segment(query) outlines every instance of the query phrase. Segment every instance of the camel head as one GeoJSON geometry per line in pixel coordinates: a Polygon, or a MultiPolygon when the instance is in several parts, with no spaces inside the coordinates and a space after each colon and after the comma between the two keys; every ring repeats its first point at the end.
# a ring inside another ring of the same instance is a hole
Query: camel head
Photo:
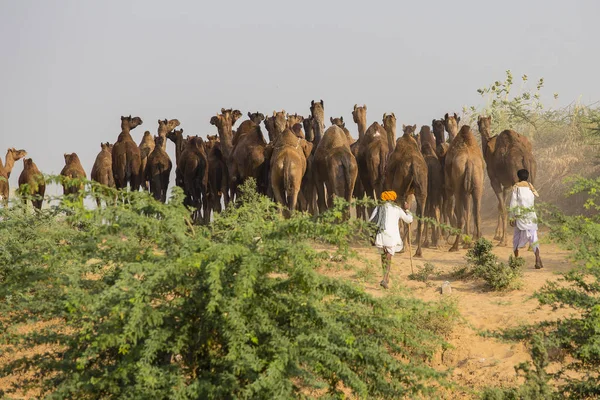
{"type": "Polygon", "coordinates": [[[216,146],[219,142],[219,138],[218,135],[207,135],[207,137],[206,148],[210,150],[211,149],[216,146]]]}
{"type": "Polygon", "coordinates": [[[391,114],[385,113],[383,114],[383,118],[382,122],[385,129],[388,130],[391,128],[395,128],[396,127],[396,123],[397,121],[394,113],[392,112],[391,114]]]}
{"type": "Polygon", "coordinates": [[[487,139],[491,138],[490,137],[491,125],[491,117],[489,116],[479,116],[477,121],[478,125],[478,129],[481,135],[487,139]]]}
{"type": "Polygon", "coordinates": [[[112,144],[108,142],[104,143],[101,143],[101,151],[112,151],[112,144]]]}
{"type": "Polygon", "coordinates": [[[312,117],[320,123],[321,123],[321,126],[324,126],[324,104],[323,99],[316,103],[313,99],[313,101],[311,101],[311,105],[310,109],[312,117]]]}
{"type": "Polygon", "coordinates": [[[273,111],[274,125],[277,134],[280,134],[284,132],[287,128],[287,122],[285,109],[279,112],[273,111]]]}
{"type": "Polygon", "coordinates": [[[24,169],[31,168],[35,165],[34,164],[32,158],[25,158],[24,160],[23,158],[24,169]]]}
{"type": "Polygon", "coordinates": [[[337,127],[344,128],[345,126],[345,124],[343,120],[343,116],[336,118],[330,117],[330,121],[332,125],[339,126],[337,127]]]}
{"type": "Polygon", "coordinates": [[[265,116],[261,113],[260,112],[256,112],[252,113],[248,112],[247,114],[250,120],[254,122],[254,123],[258,125],[263,121],[265,120],[265,116]]]}
{"type": "Polygon", "coordinates": [[[128,116],[121,116],[121,126],[122,130],[130,130],[135,128],[138,126],[143,124],[142,118],[138,117],[133,117],[130,115],[128,116]]]}
{"type": "Polygon", "coordinates": [[[304,139],[305,137],[305,136],[302,129],[303,127],[304,126],[300,123],[295,123],[291,128],[292,133],[299,138],[304,139]]]}
{"type": "Polygon", "coordinates": [[[352,112],[353,120],[356,124],[363,123],[366,127],[366,123],[367,117],[366,115],[367,111],[367,106],[365,105],[361,106],[357,106],[357,104],[355,104],[352,112]]]}
{"type": "Polygon", "coordinates": [[[18,150],[14,148],[10,148],[7,150],[7,154],[6,159],[10,157],[12,157],[14,161],[17,161],[23,158],[27,155],[27,153],[24,149],[18,150]]]}
{"type": "Polygon", "coordinates": [[[163,120],[158,120],[158,134],[163,134],[169,132],[173,130],[180,125],[180,123],[177,119],[173,119],[169,120],[165,119],[163,120]]]}
{"type": "Polygon", "coordinates": [[[458,126],[460,121],[460,117],[455,113],[451,117],[447,112],[444,117],[444,123],[446,131],[451,135],[451,139],[458,131],[458,126]]]}
{"type": "Polygon", "coordinates": [[[65,153],[64,155],[65,165],[68,165],[72,163],[80,163],[80,161],[78,155],[75,153],[65,153]]]}
{"type": "Polygon", "coordinates": [[[227,109],[222,108],[221,113],[211,118],[210,123],[215,126],[219,129],[228,129],[232,127],[235,123],[242,115],[239,110],[227,109]]]}
{"type": "Polygon", "coordinates": [[[313,125],[313,119],[312,115],[305,118],[304,117],[303,123],[304,129],[306,133],[305,136],[307,141],[312,142],[313,142],[314,138],[313,125]]]}
{"type": "Polygon", "coordinates": [[[433,133],[436,139],[436,144],[439,144],[445,142],[444,138],[445,134],[445,130],[444,121],[443,119],[438,120],[434,119],[432,121],[433,133]]]}
{"type": "Polygon", "coordinates": [[[412,125],[408,125],[408,126],[403,124],[402,126],[402,130],[403,130],[405,136],[410,136],[414,137],[415,136],[416,128],[416,124],[411,126],[412,125]]]}
{"type": "Polygon", "coordinates": [[[183,140],[183,134],[184,130],[182,129],[178,130],[174,130],[167,132],[166,137],[174,143],[176,143],[180,140],[183,140]]]}
{"type": "Polygon", "coordinates": [[[296,113],[293,115],[287,115],[287,125],[289,128],[293,128],[296,124],[302,124],[304,117],[299,115],[296,113]]]}

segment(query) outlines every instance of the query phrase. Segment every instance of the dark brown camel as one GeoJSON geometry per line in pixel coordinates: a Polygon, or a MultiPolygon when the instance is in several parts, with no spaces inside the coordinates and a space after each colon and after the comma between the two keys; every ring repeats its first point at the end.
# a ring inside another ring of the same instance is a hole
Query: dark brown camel
{"type": "Polygon", "coordinates": [[[248,178],[254,178],[257,183],[257,188],[260,193],[266,194],[268,185],[267,176],[268,168],[265,162],[265,149],[267,144],[264,138],[259,125],[250,120],[246,120],[238,127],[236,135],[237,139],[228,162],[230,185],[232,199],[237,192],[237,187],[241,184],[248,178]]]}
{"type": "MultiPolygon", "coordinates": [[[[359,142],[358,158],[357,159],[359,175],[365,194],[374,201],[380,198],[385,180],[385,173],[389,151],[387,134],[385,129],[377,122],[374,122],[365,132],[359,142]]],[[[373,207],[370,207],[367,217],[371,215],[373,207]]]]}
{"type": "Polygon", "coordinates": [[[24,150],[17,150],[13,148],[9,148],[7,151],[4,165],[2,164],[2,160],[0,160],[0,202],[6,206],[8,206],[9,197],[10,193],[9,180],[11,173],[14,167],[14,163],[19,160],[25,157],[28,153],[24,150]]]}
{"type": "Polygon", "coordinates": [[[180,159],[176,169],[176,181],[177,185],[183,188],[185,194],[184,205],[193,209],[193,218],[196,223],[202,221],[200,210],[204,210],[203,219],[205,223],[209,222],[210,216],[208,212],[208,199],[206,198],[208,181],[208,163],[203,140],[199,137],[195,136],[189,139],[185,148],[180,156],[180,159]]]}
{"type": "MultiPolygon", "coordinates": [[[[462,230],[469,236],[471,209],[471,200],[473,201],[472,212],[474,214],[475,226],[474,240],[480,239],[481,234],[480,230],[481,224],[481,218],[480,213],[482,192],[483,194],[484,162],[482,153],[469,125],[464,125],[450,144],[446,155],[444,168],[447,197],[453,195],[455,202],[456,223],[455,228],[462,230]]],[[[450,251],[457,251],[462,235],[458,234],[450,251]]]]}
{"type": "Polygon", "coordinates": [[[155,199],[165,203],[166,199],[172,165],[171,161],[163,146],[163,142],[167,139],[163,136],[157,136],[155,139],[155,147],[153,151],[149,156],[145,172],[145,180],[149,182],[150,191],[155,199]]]}
{"type": "Polygon", "coordinates": [[[416,239],[417,243],[417,249],[415,253],[415,257],[422,257],[421,241],[423,226],[422,218],[425,214],[425,207],[427,199],[428,181],[428,172],[427,165],[423,156],[419,150],[418,145],[413,136],[416,129],[416,125],[408,126],[403,125],[404,134],[396,141],[396,145],[394,151],[390,155],[387,162],[386,179],[385,187],[395,191],[398,195],[397,204],[404,204],[412,193],[415,196],[417,205],[416,213],[418,218],[417,235],[416,239]]]}
{"type": "Polygon", "coordinates": [[[498,221],[494,238],[499,241],[499,245],[507,246],[507,211],[506,207],[511,188],[518,182],[517,171],[526,168],[529,172],[529,181],[534,185],[536,173],[536,163],[529,140],[525,137],[512,130],[505,130],[495,136],[490,136],[491,117],[479,116],[478,125],[482,140],[482,149],[491,186],[498,200],[498,221]]]}
{"type": "Polygon", "coordinates": [[[314,140],[313,119],[312,114],[310,117],[304,118],[303,123],[305,134],[305,139],[310,142],[313,142],[314,140]]]}
{"type": "MultiPolygon", "coordinates": [[[[114,188],[115,186],[114,178],[112,170],[112,151],[113,145],[107,142],[105,143],[101,143],[101,150],[95,160],[90,176],[92,180],[110,188],[114,188]]],[[[99,208],[101,204],[101,198],[96,195],[96,201],[99,208]]]]}
{"type": "Polygon", "coordinates": [[[87,176],[78,156],[75,152],[70,154],[64,154],[65,166],[61,171],[60,175],[63,177],[62,183],[64,195],[75,195],[82,192],[84,188],[84,183],[82,182],[87,176]],[[75,179],[80,182],[70,182],[71,179],[75,179]]]}
{"type": "MultiPolygon", "coordinates": [[[[367,105],[359,106],[355,104],[352,112],[353,120],[357,125],[358,133],[358,137],[357,141],[351,144],[351,151],[357,162],[358,168],[358,176],[354,188],[353,195],[355,199],[364,199],[367,194],[362,177],[365,173],[361,173],[361,166],[359,162],[361,143],[367,129],[367,105]]],[[[356,215],[357,219],[362,219],[367,220],[370,216],[367,212],[366,207],[362,205],[356,205],[356,215]]]]}
{"type": "Polygon", "coordinates": [[[293,128],[296,124],[300,124],[302,126],[303,120],[304,122],[304,117],[296,113],[293,115],[288,114],[286,115],[287,121],[287,126],[288,128],[293,130],[293,128]]]}
{"type": "Polygon", "coordinates": [[[143,123],[140,117],[129,117],[121,116],[121,132],[116,143],[113,145],[112,154],[112,167],[116,189],[124,189],[129,185],[132,191],[137,191],[141,183],[140,169],[141,165],[141,157],[139,147],[133,140],[131,136],[130,131],[143,123]]]}
{"type": "Polygon", "coordinates": [[[291,129],[286,129],[278,138],[276,142],[266,150],[266,158],[270,159],[270,181],[275,199],[278,203],[282,204],[291,212],[296,209],[301,186],[302,180],[306,172],[306,161],[312,150],[313,144],[301,138],[298,138],[291,129]]]}
{"type": "Polygon", "coordinates": [[[208,160],[208,185],[209,211],[218,212],[222,211],[221,198],[222,196],[226,208],[229,203],[228,187],[229,187],[226,163],[222,153],[219,139],[217,135],[207,135],[207,143],[205,144],[208,160]]]}
{"type": "Polygon", "coordinates": [[[358,172],[356,161],[350,149],[346,135],[340,127],[333,125],[326,130],[316,149],[314,156],[313,172],[317,193],[319,211],[323,212],[328,208],[333,207],[333,201],[335,196],[343,198],[350,204],[354,187],[358,172]],[[327,199],[325,196],[325,187],[327,190],[327,199]]]}
{"type": "Polygon", "coordinates": [[[436,120],[432,120],[433,134],[435,138],[435,151],[441,166],[442,180],[442,195],[441,218],[442,223],[448,226],[452,226],[456,224],[454,213],[454,200],[453,196],[447,197],[446,194],[449,193],[446,189],[444,168],[445,170],[445,159],[449,144],[445,139],[445,130],[444,119],[436,120]]]}
{"type": "Polygon", "coordinates": [[[19,191],[24,197],[25,205],[27,202],[27,198],[31,199],[33,205],[36,209],[41,210],[44,198],[46,185],[43,175],[31,158],[23,159],[24,168],[18,179],[19,191]]]}

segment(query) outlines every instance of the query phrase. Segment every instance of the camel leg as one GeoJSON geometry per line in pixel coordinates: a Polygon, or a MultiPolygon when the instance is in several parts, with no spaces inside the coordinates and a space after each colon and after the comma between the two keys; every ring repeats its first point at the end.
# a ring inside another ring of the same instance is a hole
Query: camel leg
{"type": "Polygon", "coordinates": [[[502,215],[502,235],[500,240],[503,246],[507,246],[507,234],[506,236],[508,222],[508,218],[506,205],[508,204],[508,197],[510,196],[511,188],[506,186],[503,191],[503,195],[502,212],[501,217],[502,215]]]}
{"type": "Polygon", "coordinates": [[[482,189],[475,189],[473,196],[473,216],[475,224],[474,236],[474,240],[478,240],[481,236],[481,207],[482,189]]]}
{"type": "MultiPolygon", "coordinates": [[[[464,199],[455,199],[455,206],[456,222],[454,226],[458,230],[454,244],[452,246],[449,250],[450,252],[454,252],[458,251],[458,246],[459,246],[464,224],[464,211],[463,207],[465,202],[464,199]]],[[[467,197],[463,195],[462,197],[467,197]]]]}
{"type": "Polygon", "coordinates": [[[501,240],[502,236],[502,227],[504,216],[504,198],[502,192],[502,187],[500,183],[495,179],[494,180],[490,179],[490,183],[495,194],[497,198],[498,204],[498,218],[497,225],[494,237],[494,240],[501,240]]]}
{"type": "Polygon", "coordinates": [[[432,245],[435,249],[439,247],[439,239],[441,232],[441,228],[439,227],[441,215],[441,211],[439,205],[434,207],[433,217],[436,223],[436,225],[432,227],[432,245]]]}
{"type": "MultiPolygon", "coordinates": [[[[463,207],[464,230],[466,236],[470,236],[471,230],[471,225],[470,227],[471,219],[471,209],[472,207],[471,202],[471,198],[472,194],[465,194],[464,198],[463,207]]],[[[463,248],[467,248],[471,245],[464,243],[463,248]]],[[[470,238],[472,242],[473,238],[470,238]]]]}
{"type": "Polygon", "coordinates": [[[417,215],[418,219],[416,239],[417,243],[417,249],[413,257],[422,257],[421,239],[423,231],[423,222],[422,218],[424,215],[426,199],[426,194],[420,194],[416,196],[417,204],[417,215]]]}

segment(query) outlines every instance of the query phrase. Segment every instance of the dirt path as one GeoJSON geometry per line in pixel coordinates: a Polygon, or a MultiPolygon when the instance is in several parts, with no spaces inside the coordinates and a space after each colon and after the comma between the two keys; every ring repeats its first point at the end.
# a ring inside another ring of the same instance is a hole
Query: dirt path
{"type": "MultiPolygon", "coordinates": [[[[428,262],[433,264],[438,275],[430,278],[427,283],[409,280],[410,268],[408,252],[394,257],[391,273],[391,290],[385,291],[379,285],[381,274],[380,259],[375,248],[369,247],[359,247],[353,248],[364,261],[357,262],[354,270],[327,271],[326,273],[345,277],[362,285],[366,291],[375,296],[384,296],[390,293],[408,290],[413,296],[426,301],[435,301],[441,299],[440,287],[445,280],[450,281],[452,289],[451,297],[456,301],[464,322],[459,324],[447,339],[453,347],[435,360],[436,368],[453,368],[452,380],[461,386],[475,390],[488,386],[515,386],[518,382],[514,367],[524,361],[531,360],[524,344],[504,342],[497,339],[480,336],[481,331],[502,329],[545,320],[553,320],[568,314],[567,310],[553,312],[549,307],[540,308],[537,300],[531,297],[534,292],[542,287],[546,281],[559,279],[558,273],[567,271],[572,266],[567,262],[568,253],[554,245],[542,243],[541,248],[545,268],[541,270],[534,269],[534,254],[529,251],[520,252],[526,261],[522,289],[504,293],[487,291],[481,281],[463,281],[452,278],[451,272],[457,267],[465,264],[466,249],[453,253],[448,252],[449,244],[440,249],[424,249],[422,258],[413,260],[414,270],[428,262]]],[[[472,391],[457,389],[445,397],[451,399],[475,398],[472,391]]],[[[494,252],[501,261],[507,261],[512,251],[510,247],[495,247],[494,252]]],[[[494,226],[485,226],[484,237],[491,238],[494,226]]]]}

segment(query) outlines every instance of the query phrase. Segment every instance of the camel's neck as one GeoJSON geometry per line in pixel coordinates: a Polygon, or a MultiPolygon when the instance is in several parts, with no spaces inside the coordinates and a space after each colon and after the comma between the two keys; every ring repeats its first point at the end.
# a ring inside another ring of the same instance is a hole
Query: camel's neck
{"type": "Polygon", "coordinates": [[[367,125],[365,120],[360,119],[357,123],[358,129],[358,140],[361,140],[365,133],[367,129],[367,125]]]}
{"type": "Polygon", "coordinates": [[[453,128],[448,131],[449,139],[449,141],[452,142],[457,135],[458,133],[458,128],[453,128]]]}
{"type": "Polygon", "coordinates": [[[488,144],[490,140],[490,136],[488,130],[486,129],[481,129],[480,132],[482,140],[481,141],[482,151],[485,157],[487,150],[488,144]]]}
{"type": "Polygon", "coordinates": [[[395,149],[396,137],[396,128],[395,124],[393,125],[387,125],[387,124],[383,127],[386,131],[388,140],[389,150],[390,152],[394,150],[395,149]]]}
{"type": "Polygon", "coordinates": [[[159,132],[158,135],[163,138],[162,145],[161,143],[161,148],[166,151],[167,137],[167,132],[159,132]]]}
{"type": "Polygon", "coordinates": [[[324,125],[322,122],[317,119],[314,119],[313,124],[313,128],[314,138],[313,142],[314,144],[314,148],[316,148],[321,139],[323,135],[324,125]]]}
{"type": "Polygon", "coordinates": [[[221,144],[221,149],[225,158],[228,160],[233,147],[232,140],[232,124],[225,124],[227,125],[218,130],[218,132],[221,144]]]}
{"type": "MultiPolygon", "coordinates": [[[[4,169],[6,172],[8,177],[10,177],[10,175],[14,166],[15,162],[15,160],[10,152],[7,152],[6,158],[5,161],[4,169]]],[[[1,166],[1,160],[0,162],[0,168],[1,166]]]]}

